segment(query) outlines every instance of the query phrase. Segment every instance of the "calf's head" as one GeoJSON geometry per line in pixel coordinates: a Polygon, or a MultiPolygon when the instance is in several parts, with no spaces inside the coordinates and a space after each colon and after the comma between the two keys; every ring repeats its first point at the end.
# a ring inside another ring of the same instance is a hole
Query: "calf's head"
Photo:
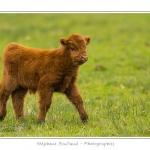
{"type": "Polygon", "coordinates": [[[76,65],[80,65],[84,63],[88,60],[88,57],[86,51],[86,46],[88,45],[90,41],[90,37],[86,36],[84,37],[81,35],[77,34],[73,34],[71,35],[67,38],[62,38],[61,37],[60,42],[65,49],[67,54],[70,56],[67,56],[71,58],[73,64],[76,65]]]}

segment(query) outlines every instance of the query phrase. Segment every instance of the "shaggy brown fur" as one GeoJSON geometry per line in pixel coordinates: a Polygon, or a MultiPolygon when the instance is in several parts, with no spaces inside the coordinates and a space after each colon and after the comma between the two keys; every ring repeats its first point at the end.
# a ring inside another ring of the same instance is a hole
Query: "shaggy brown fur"
{"type": "Polygon", "coordinates": [[[78,66],[86,62],[88,58],[86,52],[86,46],[90,41],[90,37],[84,37],[80,35],[76,34],[71,34],[68,38],[64,38],[60,39],[61,47],[53,50],[44,50],[33,48],[25,47],[15,43],[10,43],[6,48],[3,55],[3,77],[2,81],[0,85],[0,120],[3,120],[7,113],[6,106],[6,102],[11,94],[13,106],[15,113],[17,119],[24,119],[23,107],[24,103],[24,98],[28,90],[32,93],[38,92],[40,97],[39,104],[39,109],[38,122],[45,121],[46,114],[52,102],[52,96],[54,92],[64,93],[67,97],[77,109],[81,118],[83,122],[87,122],[88,118],[85,110],[83,106],[83,101],[81,96],[78,91],[77,87],[75,83],[77,76],[78,66]]]}

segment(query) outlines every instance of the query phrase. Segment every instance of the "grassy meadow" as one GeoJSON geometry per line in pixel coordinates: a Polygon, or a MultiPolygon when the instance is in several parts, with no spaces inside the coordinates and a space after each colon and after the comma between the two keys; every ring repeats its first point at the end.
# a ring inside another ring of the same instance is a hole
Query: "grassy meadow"
{"type": "MultiPolygon", "coordinates": [[[[25,115],[25,121],[22,122],[15,119],[14,112],[12,107],[11,98],[9,100],[7,104],[8,113],[4,121],[0,123],[0,136],[3,137],[149,137],[150,135],[150,25],[150,14],[105,14],[101,13],[97,14],[62,14],[53,13],[43,14],[8,14],[0,13],[0,60],[1,62],[3,50],[9,42],[16,42],[29,47],[34,47],[46,49],[59,47],[60,45],[59,38],[66,37],[72,33],[78,33],[86,36],[87,35],[91,37],[91,43],[87,46],[87,51],[89,58],[88,62],[87,62],[80,67],[77,84],[84,100],[84,104],[89,117],[89,122],[87,125],[83,125],[76,110],[72,104],[68,101],[64,95],[57,93],[54,94],[53,98],[53,102],[46,118],[46,122],[38,125],[36,121],[38,113],[38,94],[34,95],[27,94],[25,101],[25,105],[24,109],[25,115]]],[[[2,78],[2,63],[0,63],[0,81],[2,78]]]]}

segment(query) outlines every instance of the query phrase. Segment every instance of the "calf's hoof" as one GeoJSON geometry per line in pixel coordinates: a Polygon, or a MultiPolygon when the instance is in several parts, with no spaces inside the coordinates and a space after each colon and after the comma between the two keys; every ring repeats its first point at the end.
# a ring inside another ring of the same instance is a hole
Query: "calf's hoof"
{"type": "Polygon", "coordinates": [[[16,121],[17,120],[21,122],[24,122],[25,121],[24,117],[16,117],[16,121]]]}
{"type": "Polygon", "coordinates": [[[17,114],[16,117],[16,119],[20,120],[24,120],[24,115],[20,114],[17,114]]]}
{"type": "Polygon", "coordinates": [[[81,117],[81,119],[83,124],[87,124],[88,122],[88,118],[87,114],[83,114],[81,117]]]}
{"type": "Polygon", "coordinates": [[[45,123],[45,119],[38,119],[37,122],[39,124],[45,123]]]}
{"type": "Polygon", "coordinates": [[[0,121],[3,121],[5,117],[5,116],[0,115],[0,121]]]}

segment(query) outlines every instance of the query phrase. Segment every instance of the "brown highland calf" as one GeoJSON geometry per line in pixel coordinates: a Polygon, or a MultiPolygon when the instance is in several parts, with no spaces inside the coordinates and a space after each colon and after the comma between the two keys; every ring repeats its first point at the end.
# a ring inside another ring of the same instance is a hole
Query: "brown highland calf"
{"type": "Polygon", "coordinates": [[[76,82],[77,74],[79,66],[87,61],[88,57],[86,53],[86,46],[90,41],[90,37],[84,37],[80,35],[76,34],[72,34],[67,38],[60,38],[61,47],[53,50],[44,50],[33,48],[25,47],[15,43],[10,43],[4,51],[3,58],[3,77],[2,81],[0,85],[0,120],[2,121],[5,117],[7,112],[6,108],[6,104],[9,97],[11,94],[13,106],[15,113],[17,119],[24,119],[23,107],[24,103],[24,98],[28,90],[32,93],[38,92],[40,97],[39,102],[39,110],[38,121],[40,122],[45,121],[46,114],[52,102],[52,98],[53,92],[57,92],[64,93],[67,97],[74,105],[78,111],[82,121],[84,123],[88,121],[88,117],[86,112],[83,106],[83,101],[81,96],[78,91],[77,87],[75,83],[76,82]]]}

